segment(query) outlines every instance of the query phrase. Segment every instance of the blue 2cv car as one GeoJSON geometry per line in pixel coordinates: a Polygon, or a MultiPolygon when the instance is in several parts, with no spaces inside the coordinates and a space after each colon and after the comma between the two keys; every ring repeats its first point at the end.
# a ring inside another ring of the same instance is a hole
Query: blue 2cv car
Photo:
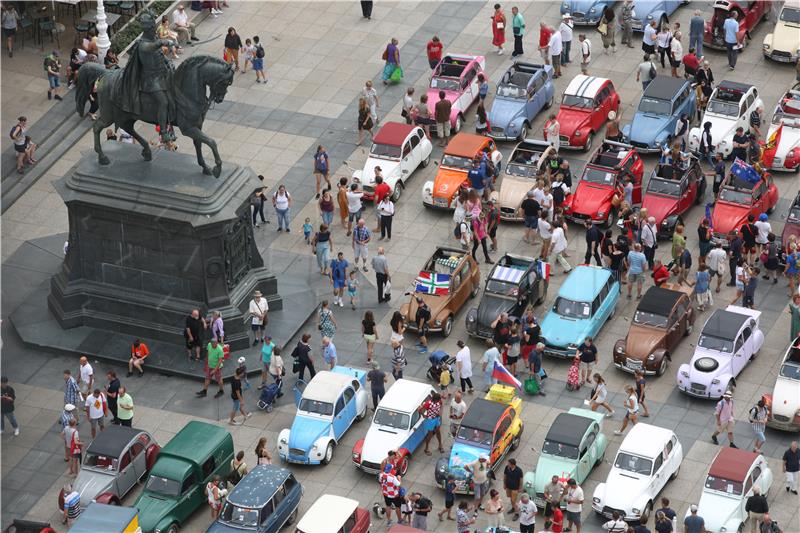
{"type": "Polygon", "coordinates": [[[696,95],[689,80],[667,76],[657,76],[645,89],[631,123],[624,126],[622,131],[625,142],[631,144],[640,152],[654,152],[659,151],[667,145],[675,135],[677,122],[684,113],[691,122],[696,110],[696,95]]]}
{"type": "Polygon", "coordinates": [[[553,66],[519,62],[513,63],[498,82],[496,95],[487,116],[490,125],[489,136],[498,140],[524,140],[527,136],[528,130],[536,115],[542,110],[550,107],[554,101],[553,66]]]}
{"type": "Polygon", "coordinates": [[[614,314],[616,305],[620,294],[620,284],[613,278],[611,270],[595,266],[581,265],[574,268],[566,280],[561,286],[552,308],[545,316],[541,323],[541,328],[546,355],[571,359],[575,354],[578,347],[588,336],[595,338],[602,327],[614,314]]]}
{"type": "Polygon", "coordinates": [[[615,0],[565,0],[561,2],[560,11],[562,15],[567,14],[571,15],[575,25],[592,25],[597,24],[600,20],[602,13],[607,6],[613,7],[615,0]]]}
{"type": "Polygon", "coordinates": [[[636,0],[634,7],[634,17],[631,24],[634,31],[643,31],[644,27],[654,20],[658,22],[658,28],[669,22],[669,17],[682,5],[688,4],[689,0],[636,0]]]}
{"type": "Polygon", "coordinates": [[[292,426],[281,431],[278,438],[278,454],[284,460],[291,463],[310,464],[328,464],[332,458],[334,448],[354,422],[366,418],[367,410],[366,371],[337,365],[330,371],[319,371],[307,384],[300,380],[294,390],[297,410],[292,426]]]}

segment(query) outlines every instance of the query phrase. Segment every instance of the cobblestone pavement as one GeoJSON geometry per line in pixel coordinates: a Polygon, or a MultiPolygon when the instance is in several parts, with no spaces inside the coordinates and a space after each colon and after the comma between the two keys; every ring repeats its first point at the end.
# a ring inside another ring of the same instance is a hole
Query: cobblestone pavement
{"type": "MultiPolygon", "coordinates": [[[[211,110],[205,129],[219,141],[223,159],[251,166],[271,184],[285,183],[295,199],[292,234],[276,234],[273,223],[256,230],[260,250],[282,282],[315,286],[321,298],[329,295],[299,230],[304,218],[319,220],[313,200],[312,154],[319,143],[328,147],[336,177],[348,176],[366,160],[366,148],[356,146],[356,96],[366,79],[379,80],[382,50],[390,37],[399,38],[406,77],[403,85],[386,88],[376,83],[381,100],[380,117],[399,121],[400,102],[406,84],[413,84],[420,95],[429,76],[424,48],[429,37],[438,33],[447,51],[485,54],[490,79],[494,82],[509,64],[509,56],[493,55],[488,20],[493,2],[377,2],[371,22],[361,18],[357,2],[272,3],[236,1],[220,18],[204,20],[199,29],[201,38],[217,35],[233,25],[244,38],[258,33],[265,44],[268,85],[256,85],[253,73],[238,75],[224,103],[211,110]]],[[[64,368],[77,369],[77,362],[59,354],[41,354],[22,346],[7,321],[3,321],[3,372],[16,388],[21,435],[2,437],[2,526],[15,517],[58,521],[55,496],[67,480],[55,422],[62,406],[61,373],[64,368]]],[[[423,208],[420,188],[436,171],[436,164],[415,173],[398,205],[392,242],[385,245],[393,273],[394,296],[391,306],[374,304],[374,277],[359,275],[367,291],[357,310],[335,309],[339,326],[336,341],[342,364],[364,367],[366,350],[360,337],[360,317],[367,308],[375,310],[379,322],[378,359],[388,368],[388,319],[425,260],[438,244],[453,244],[451,216],[423,208]]],[[[713,403],[688,398],[676,391],[674,373],[678,365],[690,359],[700,327],[681,344],[665,377],[648,380],[649,422],[675,430],[686,455],[680,476],[663,490],[680,515],[700,496],[703,476],[718,447],[708,441],[713,423],[713,403]]],[[[51,185],[91,146],[86,138],[2,216],[3,319],[15,308],[16,283],[27,275],[14,266],[13,254],[29,239],[49,260],[57,260],[59,236],[67,231],[66,209],[51,185]]],[[[227,395],[219,400],[194,398],[195,382],[152,374],[126,381],[137,405],[135,425],[152,431],[162,444],[189,420],[200,419],[225,424],[229,407],[227,395]]],[[[764,393],[771,392],[789,335],[786,288],[781,284],[760,286],[756,299],[766,340],[759,356],[742,373],[736,389],[737,414],[743,421],[750,405],[764,393]]],[[[301,513],[320,495],[329,492],[352,497],[369,507],[380,497],[378,483],[351,466],[350,448],[366,432],[368,420],[350,430],[336,450],[332,464],[324,467],[291,467],[305,487],[301,513]]],[[[582,403],[584,395],[565,391],[566,363],[547,359],[548,397],[524,400],[524,439],[515,457],[526,472],[535,465],[546,430],[557,414],[582,403]]],[[[754,30],[752,44],[741,55],[735,72],[727,72],[724,55],[710,50],[707,55],[717,78],[756,83],[769,115],[781,92],[788,88],[795,73],[791,67],[764,61],[759,44],[771,25],[768,21],[754,30]]],[[[622,123],[629,122],[642,91],[633,71],[641,59],[639,47],[603,54],[597,33],[587,29],[595,54],[590,73],[612,78],[622,99],[622,123]]],[[[609,359],[614,342],[626,334],[635,303],[621,299],[614,319],[598,337],[599,368],[608,381],[612,404],[621,414],[623,386],[632,378],[614,369],[609,359]]],[[[273,413],[258,412],[242,426],[230,427],[237,449],[245,449],[247,463],[254,464],[254,443],[263,435],[274,445],[279,431],[292,423],[294,408],[287,396],[273,413]]],[[[519,3],[527,22],[526,59],[537,61],[538,22],[558,23],[558,3],[519,3]]],[[[432,496],[436,508],[443,504],[443,492],[432,484],[436,456],[415,455],[403,485],[432,496]]],[[[798,499],[780,489],[770,492],[770,510],[788,533],[798,531],[798,499]]],[[[799,184],[795,174],[774,177],[782,198],[771,220],[778,234],[799,184]]],[[[523,244],[520,226],[505,223],[498,232],[499,252],[538,253],[538,246],[523,244]]],[[[781,455],[793,436],[768,429],[764,451],[779,484],[781,455]]],[[[468,341],[476,361],[482,351],[480,343],[467,339],[461,312],[450,338],[432,337],[431,347],[455,353],[457,339],[468,341]]],[[[406,376],[424,380],[427,362],[408,342],[410,364],[406,376]]],[[[583,253],[583,231],[571,226],[570,261],[578,263],[583,253]]],[[[612,434],[620,422],[619,414],[603,425],[610,442],[606,458],[612,458],[622,439],[612,434]]],[[[603,462],[583,484],[587,500],[611,467],[603,462]]],[[[688,32],[688,22],[695,7],[711,12],[707,3],[693,2],[673,15],[688,32]]],[[[205,507],[184,526],[184,531],[204,531],[210,520],[205,507]]],[[[753,435],[745,421],[736,424],[736,441],[742,447],[752,447],[753,435]]],[[[26,100],[3,96],[3,112],[17,114],[26,100]]],[[[593,514],[584,506],[584,531],[600,531],[600,522],[593,514]]],[[[571,64],[555,85],[559,95],[578,70],[571,64]]],[[[186,51],[221,54],[220,39],[186,51]]],[[[547,301],[551,303],[564,277],[555,267],[547,301]]],[[[690,239],[703,212],[693,207],[687,218],[690,239]]],[[[343,231],[335,227],[334,249],[350,250],[343,231]]],[[[431,518],[428,525],[435,531],[454,531],[453,524],[431,518]]],[[[577,175],[587,155],[565,153],[577,175]]],[[[734,295],[727,286],[715,299],[717,307],[726,305],[734,295]]],[[[531,131],[539,138],[544,117],[540,115],[531,131]]],[[[647,177],[656,158],[645,156],[647,177]]],[[[253,391],[246,393],[248,405],[256,403],[253,391]]],[[[107,366],[98,362],[95,367],[98,377],[107,366]]],[[[190,145],[179,140],[179,151],[190,150],[190,145]]],[[[501,143],[506,158],[513,145],[501,143]]],[[[377,520],[372,530],[385,529],[377,520]]],[[[85,440],[89,429],[81,426],[85,440]]]]}

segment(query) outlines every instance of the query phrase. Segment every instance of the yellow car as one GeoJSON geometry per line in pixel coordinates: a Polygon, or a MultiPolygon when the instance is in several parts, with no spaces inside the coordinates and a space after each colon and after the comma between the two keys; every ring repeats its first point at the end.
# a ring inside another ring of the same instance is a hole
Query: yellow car
{"type": "Polygon", "coordinates": [[[781,9],[778,19],[772,32],[765,36],[763,43],[763,56],[778,62],[793,63],[800,60],[800,0],[787,0],[781,9]]]}
{"type": "Polygon", "coordinates": [[[441,458],[436,463],[435,478],[438,485],[444,489],[448,477],[452,476],[456,484],[455,492],[462,494],[474,494],[474,486],[471,475],[464,467],[479,460],[480,456],[486,456],[491,470],[496,469],[508,453],[518,448],[524,427],[520,416],[522,401],[513,387],[494,384],[485,398],[476,398],[465,414],[457,432],[450,456],[441,458]]]}

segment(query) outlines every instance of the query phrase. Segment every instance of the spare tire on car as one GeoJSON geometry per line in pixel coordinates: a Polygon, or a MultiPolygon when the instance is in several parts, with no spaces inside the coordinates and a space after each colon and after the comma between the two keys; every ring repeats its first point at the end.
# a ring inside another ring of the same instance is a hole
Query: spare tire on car
{"type": "Polygon", "coordinates": [[[705,372],[711,372],[715,370],[719,367],[719,363],[716,359],[709,357],[701,357],[695,361],[694,366],[698,371],[705,372]]]}

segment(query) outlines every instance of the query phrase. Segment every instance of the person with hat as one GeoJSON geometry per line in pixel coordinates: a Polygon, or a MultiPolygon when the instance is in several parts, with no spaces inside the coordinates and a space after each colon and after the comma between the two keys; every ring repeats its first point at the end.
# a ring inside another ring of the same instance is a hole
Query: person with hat
{"type": "Polygon", "coordinates": [[[251,322],[251,328],[254,334],[253,347],[262,342],[264,331],[268,321],[268,312],[269,308],[267,300],[263,298],[260,290],[255,290],[252,299],[249,304],[249,311],[251,322]]]}
{"type": "Polygon", "coordinates": [[[472,480],[474,487],[474,502],[477,509],[482,509],[482,502],[483,498],[487,493],[489,489],[489,481],[488,474],[491,468],[488,462],[488,456],[482,453],[477,460],[468,464],[464,465],[464,469],[472,476],[472,480]]]}
{"type": "Polygon", "coordinates": [[[70,421],[76,420],[74,414],[76,411],[76,405],[67,402],[59,418],[59,422],[62,428],[60,435],[64,438],[65,444],[65,457],[64,461],[68,462],[70,458],[70,449],[69,445],[70,441],[67,437],[72,437],[68,433],[68,429],[70,426],[70,421]]]}
{"type": "Polygon", "coordinates": [[[200,40],[195,35],[196,25],[188,20],[188,16],[185,11],[185,6],[180,3],[172,14],[172,30],[176,32],[178,36],[178,40],[180,44],[184,44],[190,41],[196,41],[200,40]]]}
{"type": "Polygon", "coordinates": [[[565,65],[571,62],[570,58],[571,42],[573,38],[574,21],[569,13],[563,14],[559,29],[562,41],[561,64],[565,65]]]}
{"type": "Polygon", "coordinates": [[[684,518],[684,533],[705,533],[706,531],[704,524],[704,519],[697,514],[698,510],[698,506],[695,504],[690,505],[690,515],[684,518]]]}
{"type": "Polygon", "coordinates": [[[719,444],[717,437],[721,432],[726,432],[728,437],[730,447],[737,448],[734,442],[734,434],[733,434],[735,422],[734,415],[734,405],[732,399],[732,391],[726,390],[722,398],[717,404],[715,410],[716,429],[711,437],[711,441],[715,444],[719,444]]]}

